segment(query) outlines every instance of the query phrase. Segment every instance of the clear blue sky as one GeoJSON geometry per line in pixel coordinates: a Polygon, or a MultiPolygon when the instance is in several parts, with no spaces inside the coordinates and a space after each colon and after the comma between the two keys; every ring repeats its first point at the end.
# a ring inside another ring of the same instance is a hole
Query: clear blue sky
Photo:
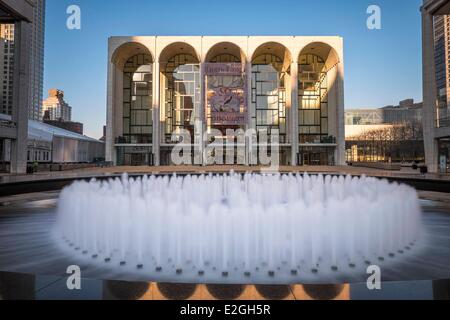
{"type": "Polygon", "coordinates": [[[107,37],[114,35],[338,35],[344,37],[345,47],[345,88],[346,108],[381,107],[411,97],[417,100],[422,100],[421,75],[421,21],[419,9],[423,0],[257,0],[229,0],[221,1],[199,0],[47,0],[45,59],[45,97],[49,88],[57,87],[65,91],[66,99],[73,107],[73,120],[83,122],[86,134],[98,138],[102,135],[102,128],[106,121],[106,91],[107,37]],[[80,5],[82,13],[82,29],[71,31],[66,28],[67,7],[73,4],[80,5]],[[382,12],[382,30],[367,30],[367,7],[372,4],[380,5],[382,12]]]}

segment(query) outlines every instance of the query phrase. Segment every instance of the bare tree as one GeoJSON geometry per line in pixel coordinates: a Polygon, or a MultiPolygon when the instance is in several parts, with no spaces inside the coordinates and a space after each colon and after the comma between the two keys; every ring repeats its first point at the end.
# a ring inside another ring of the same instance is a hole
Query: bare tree
{"type": "Polygon", "coordinates": [[[406,123],[395,124],[375,129],[366,130],[357,135],[347,139],[347,148],[351,150],[351,146],[357,146],[358,150],[358,159],[352,159],[352,161],[377,162],[397,162],[419,160],[423,159],[423,130],[421,122],[404,122],[406,123]]]}

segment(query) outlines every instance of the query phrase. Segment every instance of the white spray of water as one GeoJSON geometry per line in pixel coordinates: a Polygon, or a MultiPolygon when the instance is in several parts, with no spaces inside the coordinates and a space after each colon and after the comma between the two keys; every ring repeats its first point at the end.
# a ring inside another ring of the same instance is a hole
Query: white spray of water
{"type": "Polygon", "coordinates": [[[191,274],[221,278],[235,274],[251,276],[256,272],[266,272],[267,277],[275,277],[282,271],[293,276],[305,271],[315,273],[335,271],[380,261],[403,252],[418,238],[420,227],[420,209],[416,191],[410,187],[373,178],[292,174],[282,175],[232,175],[158,176],[146,176],[134,179],[126,176],[105,181],[76,182],[62,191],[59,201],[57,231],[71,246],[102,263],[140,266],[153,275],[182,273],[189,269],[191,274]]]}

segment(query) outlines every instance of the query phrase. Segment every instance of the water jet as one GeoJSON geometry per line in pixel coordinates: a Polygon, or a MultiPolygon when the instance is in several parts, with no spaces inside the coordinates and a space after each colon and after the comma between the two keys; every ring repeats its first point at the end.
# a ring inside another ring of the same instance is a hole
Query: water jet
{"type": "Polygon", "coordinates": [[[383,263],[386,256],[394,257],[393,253],[411,249],[420,234],[421,212],[416,191],[408,186],[368,177],[332,176],[292,174],[230,174],[225,175],[147,176],[135,178],[124,177],[106,180],[77,181],[62,191],[59,199],[56,232],[60,239],[64,236],[69,245],[62,241],[60,246],[75,247],[75,251],[108,253],[112,255],[103,260],[124,267],[128,263],[142,270],[144,265],[158,266],[148,276],[155,278],[176,274],[186,280],[193,281],[199,276],[209,280],[224,278],[240,281],[251,276],[250,270],[256,270],[258,280],[298,275],[299,266],[311,266],[311,274],[318,274],[320,265],[323,274],[340,272],[337,266],[348,265],[352,272],[365,271],[361,266],[377,259],[383,263]],[[216,274],[217,270],[226,270],[216,274]]]}

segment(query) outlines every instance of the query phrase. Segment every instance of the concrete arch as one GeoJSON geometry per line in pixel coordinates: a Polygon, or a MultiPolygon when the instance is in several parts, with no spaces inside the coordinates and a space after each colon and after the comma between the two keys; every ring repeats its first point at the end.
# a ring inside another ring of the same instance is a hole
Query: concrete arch
{"type": "Polygon", "coordinates": [[[159,57],[159,62],[162,66],[165,64],[172,58],[178,54],[188,54],[192,56],[196,59],[199,64],[200,62],[200,57],[198,53],[195,48],[191,45],[185,42],[174,42],[164,47],[164,49],[160,52],[159,57]]]}
{"type": "MultiPolygon", "coordinates": [[[[173,144],[171,137],[172,133],[181,133],[181,130],[188,130],[192,137],[195,133],[194,121],[198,116],[200,108],[200,103],[196,92],[200,92],[201,83],[200,80],[200,59],[195,47],[185,41],[179,41],[175,42],[170,42],[165,47],[161,46],[162,50],[159,54],[159,89],[156,88],[159,94],[160,108],[160,135],[167,144],[173,144]],[[188,75],[192,81],[185,80],[188,75]]],[[[162,163],[171,164],[171,158],[170,153],[166,150],[161,155],[162,163]]]]}
{"type": "Polygon", "coordinates": [[[232,42],[220,42],[215,44],[208,50],[208,51],[205,56],[204,62],[209,62],[217,56],[221,54],[229,54],[234,56],[240,59],[240,62],[244,64],[247,60],[247,59],[246,55],[244,51],[239,45],[232,42]]]}
{"type": "Polygon", "coordinates": [[[279,58],[283,61],[283,71],[287,71],[289,69],[292,62],[292,55],[289,49],[284,45],[278,42],[266,42],[257,47],[253,53],[251,59],[253,64],[254,59],[261,55],[266,54],[273,54],[279,58]]]}
{"type": "Polygon", "coordinates": [[[148,47],[141,43],[137,42],[126,42],[116,48],[113,53],[111,57],[111,63],[122,69],[128,59],[138,54],[148,54],[151,58],[151,62],[154,63],[155,59],[153,54],[148,47]]]}
{"type": "Polygon", "coordinates": [[[322,59],[325,63],[326,69],[329,70],[341,62],[339,54],[333,46],[329,44],[324,42],[311,42],[307,44],[302,48],[298,54],[297,61],[299,61],[301,56],[305,54],[311,54],[316,55],[322,59]]]}
{"type": "MultiPolygon", "coordinates": [[[[297,58],[298,68],[300,71],[301,59],[302,55],[313,55],[319,57],[323,60],[323,66],[317,65],[311,70],[305,70],[306,73],[312,72],[321,73],[325,73],[326,77],[320,80],[324,85],[324,93],[321,92],[321,115],[322,113],[322,99],[326,97],[327,120],[326,131],[326,135],[336,138],[336,148],[334,154],[334,163],[341,165],[345,163],[345,138],[344,115],[344,95],[343,78],[344,74],[342,52],[342,38],[335,38],[333,39],[312,39],[303,45],[298,52],[297,58]],[[320,66],[321,70],[317,69],[320,66]]],[[[305,83],[310,82],[306,79],[305,83]]]]}

